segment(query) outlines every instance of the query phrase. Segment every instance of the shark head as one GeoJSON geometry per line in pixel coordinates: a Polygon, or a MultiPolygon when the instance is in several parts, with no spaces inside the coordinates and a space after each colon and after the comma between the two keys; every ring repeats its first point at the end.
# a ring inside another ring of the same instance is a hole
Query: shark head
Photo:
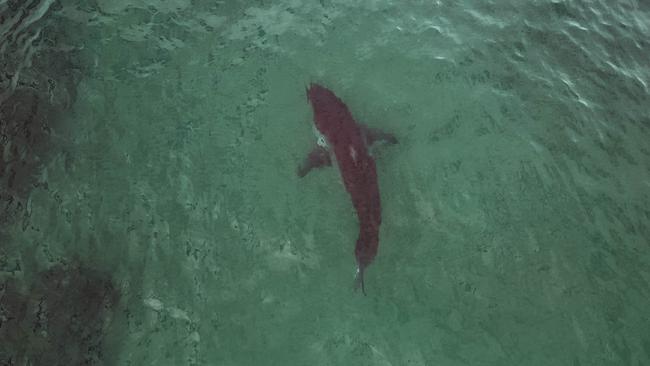
{"type": "Polygon", "coordinates": [[[341,117],[349,114],[347,107],[332,91],[327,88],[312,82],[306,90],[306,94],[314,113],[314,122],[317,129],[332,143],[332,138],[340,129],[341,117]]]}

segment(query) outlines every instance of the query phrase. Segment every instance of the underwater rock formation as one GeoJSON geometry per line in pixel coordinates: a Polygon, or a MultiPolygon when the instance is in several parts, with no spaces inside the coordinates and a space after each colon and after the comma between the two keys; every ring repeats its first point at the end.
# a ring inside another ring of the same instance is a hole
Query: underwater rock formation
{"type": "Polygon", "coordinates": [[[25,281],[12,279],[0,282],[0,365],[101,365],[104,335],[111,322],[114,307],[119,299],[119,293],[108,276],[97,271],[77,265],[58,265],[50,269],[39,273],[30,285],[26,285],[25,281]]]}
{"type": "Polygon", "coordinates": [[[70,108],[76,96],[76,89],[81,74],[75,60],[76,49],[62,46],[65,42],[66,32],[63,24],[53,20],[52,14],[60,4],[54,0],[13,1],[0,1],[0,229],[5,225],[13,222],[24,212],[25,202],[30,190],[39,183],[40,168],[53,155],[51,150],[53,133],[64,112],[70,108]]]}

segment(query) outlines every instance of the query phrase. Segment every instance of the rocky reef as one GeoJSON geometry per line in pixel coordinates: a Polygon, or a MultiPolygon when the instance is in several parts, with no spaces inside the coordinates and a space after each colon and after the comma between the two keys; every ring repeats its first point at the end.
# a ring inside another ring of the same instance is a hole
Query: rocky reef
{"type": "Polygon", "coordinates": [[[61,6],[57,0],[13,1],[0,2],[0,225],[6,225],[21,217],[24,212],[26,198],[35,185],[44,184],[39,178],[40,168],[53,155],[51,148],[56,137],[56,131],[64,113],[70,109],[76,97],[76,89],[81,77],[80,67],[76,59],[77,48],[69,46],[67,41],[69,30],[62,21],[54,15],[61,6]]]}
{"type": "Polygon", "coordinates": [[[36,275],[31,284],[19,279],[7,279],[0,284],[0,365],[103,365],[102,345],[105,333],[111,322],[114,308],[121,296],[109,276],[78,264],[60,264],[36,275]]]}

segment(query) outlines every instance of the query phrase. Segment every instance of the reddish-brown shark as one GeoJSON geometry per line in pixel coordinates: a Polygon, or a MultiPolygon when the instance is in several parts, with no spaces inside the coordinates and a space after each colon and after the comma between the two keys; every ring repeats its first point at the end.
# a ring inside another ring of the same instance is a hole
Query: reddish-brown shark
{"type": "Polygon", "coordinates": [[[330,90],[312,82],[306,91],[308,100],[312,105],[315,127],[320,136],[318,145],[310,153],[298,169],[298,176],[303,177],[313,168],[332,165],[331,152],[338,166],[344,185],[350,196],[359,221],[359,234],[355,248],[357,267],[355,284],[365,295],[364,271],[376,256],[379,242],[379,230],[381,222],[381,208],[375,161],[368,151],[368,147],[379,140],[394,144],[398,142],[393,135],[377,129],[372,129],[356,122],[345,103],[330,90]]]}

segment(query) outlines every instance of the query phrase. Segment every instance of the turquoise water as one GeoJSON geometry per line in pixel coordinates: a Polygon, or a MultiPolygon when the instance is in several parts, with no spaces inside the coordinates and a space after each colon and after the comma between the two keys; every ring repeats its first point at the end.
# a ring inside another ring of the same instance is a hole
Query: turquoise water
{"type": "Polygon", "coordinates": [[[0,122],[2,130],[0,261],[0,360],[17,364],[202,365],[650,365],[650,95],[650,8],[642,2],[566,1],[281,1],[36,1],[26,4],[0,0],[2,65],[0,122]],[[383,208],[379,255],[366,274],[367,297],[353,291],[357,221],[336,169],[320,169],[299,180],[295,169],[315,143],[305,86],[314,81],[330,87],[345,101],[358,121],[396,134],[400,145],[374,148],[383,208]]]}

